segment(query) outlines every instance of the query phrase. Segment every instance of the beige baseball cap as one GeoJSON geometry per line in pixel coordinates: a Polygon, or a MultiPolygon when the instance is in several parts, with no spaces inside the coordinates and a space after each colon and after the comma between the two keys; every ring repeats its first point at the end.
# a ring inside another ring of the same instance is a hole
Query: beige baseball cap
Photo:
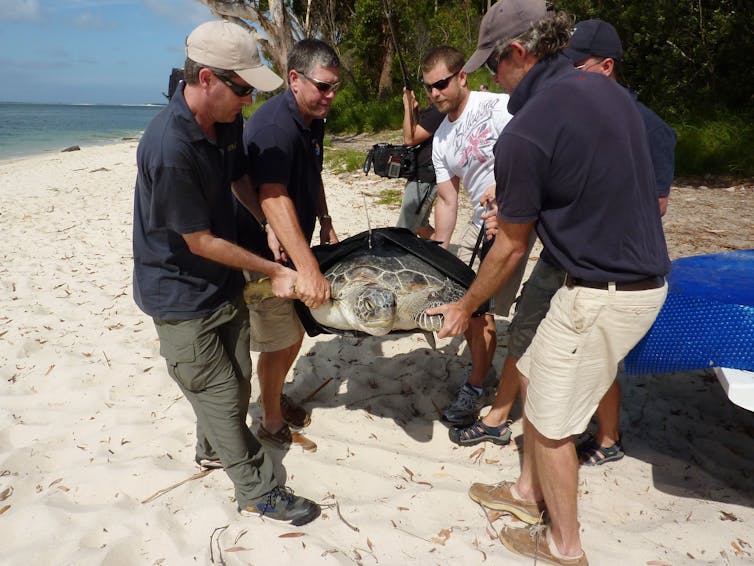
{"type": "Polygon", "coordinates": [[[267,67],[263,65],[259,54],[256,40],[252,32],[235,23],[225,20],[217,20],[204,23],[195,28],[187,38],[186,43],[186,54],[188,58],[199,64],[218,69],[233,71],[253,87],[263,91],[273,91],[282,85],[283,79],[267,67]]]}

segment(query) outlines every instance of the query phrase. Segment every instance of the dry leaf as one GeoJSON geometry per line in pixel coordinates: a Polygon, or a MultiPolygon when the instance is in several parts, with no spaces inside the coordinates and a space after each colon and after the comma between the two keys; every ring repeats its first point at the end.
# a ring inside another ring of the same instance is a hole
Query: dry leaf
{"type": "Polygon", "coordinates": [[[410,469],[405,466],[403,466],[403,469],[407,472],[409,476],[409,480],[413,481],[413,478],[414,474],[410,469]]]}
{"type": "Polygon", "coordinates": [[[433,542],[440,544],[444,546],[447,541],[450,537],[452,531],[448,529],[443,529],[438,532],[437,536],[432,538],[433,542]]]}
{"type": "Polygon", "coordinates": [[[296,538],[304,536],[306,534],[303,532],[288,532],[290,533],[285,533],[278,536],[278,538],[296,538]]]}
{"type": "Polygon", "coordinates": [[[484,453],[485,449],[484,447],[480,447],[474,451],[469,455],[469,459],[472,459],[477,457],[484,453]]]}
{"type": "Polygon", "coordinates": [[[408,511],[409,509],[409,508],[401,506],[400,507],[399,505],[398,510],[403,511],[408,511]]]}
{"type": "Polygon", "coordinates": [[[62,481],[62,478],[58,478],[49,484],[48,487],[51,487],[56,484],[62,481]]]}
{"type": "Polygon", "coordinates": [[[1,515],[8,510],[11,506],[12,505],[8,504],[0,508],[0,515],[1,515]]]}
{"type": "Polygon", "coordinates": [[[660,560],[652,560],[647,562],[646,563],[647,566],[672,566],[672,565],[664,561],[660,560]]]}
{"type": "Polygon", "coordinates": [[[370,550],[371,551],[373,552],[374,551],[373,546],[373,544],[369,538],[367,538],[367,544],[370,550]]]}
{"type": "Polygon", "coordinates": [[[728,512],[722,511],[720,511],[721,515],[721,520],[726,521],[738,521],[739,519],[733,514],[728,512]]]}
{"type": "Polygon", "coordinates": [[[2,501],[6,499],[11,496],[13,492],[13,488],[11,486],[0,492],[0,501],[2,501]]]}
{"type": "Polygon", "coordinates": [[[226,553],[227,552],[234,552],[245,551],[252,550],[247,548],[238,546],[234,546],[234,547],[224,549],[226,553]]]}

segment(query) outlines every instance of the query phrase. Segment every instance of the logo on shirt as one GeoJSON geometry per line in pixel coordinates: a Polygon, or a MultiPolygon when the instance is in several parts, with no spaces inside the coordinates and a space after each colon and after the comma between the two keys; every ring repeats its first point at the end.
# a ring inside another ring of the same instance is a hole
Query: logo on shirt
{"type": "Polygon", "coordinates": [[[312,143],[313,150],[316,157],[320,157],[322,152],[322,149],[320,144],[318,140],[313,140],[312,143]]]}
{"type": "Polygon", "coordinates": [[[499,102],[496,98],[480,104],[474,111],[470,112],[465,121],[463,128],[465,134],[456,137],[456,142],[462,145],[458,149],[461,156],[459,165],[465,169],[474,160],[482,164],[492,158],[492,150],[497,139],[497,133],[490,123],[494,118],[494,111],[499,102]]]}

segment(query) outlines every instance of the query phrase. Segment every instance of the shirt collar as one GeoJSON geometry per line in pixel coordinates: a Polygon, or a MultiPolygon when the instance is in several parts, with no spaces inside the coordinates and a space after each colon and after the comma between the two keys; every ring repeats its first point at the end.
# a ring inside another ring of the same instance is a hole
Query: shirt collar
{"type": "Polygon", "coordinates": [[[516,87],[510,97],[508,105],[508,110],[513,116],[518,111],[522,109],[526,102],[541,89],[546,87],[551,81],[560,79],[567,73],[572,72],[574,69],[572,61],[560,52],[555,55],[538,61],[527,73],[516,87]]]}

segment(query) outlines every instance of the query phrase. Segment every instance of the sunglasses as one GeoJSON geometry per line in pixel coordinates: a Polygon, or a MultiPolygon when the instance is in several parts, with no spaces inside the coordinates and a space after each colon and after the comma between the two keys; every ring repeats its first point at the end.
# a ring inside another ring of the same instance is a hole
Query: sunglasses
{"type": "Polygon", "coordinates": [[[459,74],[460,70],[449,76],[434,82],[430,84],[431,83],[422,82],[423,85],[427,92],[431,92],[434,89],[441,91],[447,88],[452,78],[459,74]]]}
{"type": "Polygon", "coordinates": [[[485,62],[485,66],[491,74],[496,75],[500,63],[505,59],[511,54],[512,50],[509,45],[504,48],[499,47],[493,50],[492,52],[485,62]]]}
{"type": "Polygon", "coordinates": [[[255,89],[251,86],[240,85],[231,81],[231,75],[230,75],[215,71],[213,71],[216,77],[227,86],[228,86],[235,95],[240,98],[246,97],[254,93],[255,89]]]}
{"type": "Polygon", "coordinates": [[[329,83],[312,77],[300,71],[296,71],[301,75],[311,82],[319,92],[323,94],[327,94],[330,92],[337,92],[341,85],[341,81],[333,83],[329,83]]]}

